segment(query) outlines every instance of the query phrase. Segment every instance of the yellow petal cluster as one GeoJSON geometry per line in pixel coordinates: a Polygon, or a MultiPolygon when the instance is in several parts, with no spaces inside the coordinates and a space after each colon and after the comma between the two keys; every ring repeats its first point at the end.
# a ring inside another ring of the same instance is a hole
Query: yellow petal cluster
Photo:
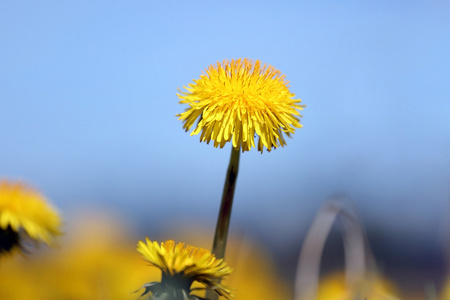
{"type": "Polygon", "coordinates": [[[280,71],[271,66],[264,65],[258,60],[254,61],[247,59],[234,59],[230,61],[226,60],[210,66],[199,78],[185,88],[187,92],[179,91],[180,103],[189,105],[185,112],[177,115],[183,122],[183,128],[187,131],[199,120],[191,135],[201,134],[200,141],[207,142],[214,141],[214,146],[222,148],[226,143],[231,141],[233,146],[237,150],[248,151],[255,146],[255,135],[259,136],[257,148],[262,152],[264,147],[269,151],[280,146],[286,145],[283,133],[289,136],[294,133],[296,128],[301,128],[299,110],[303,110],[304,105],[300,105],[301,99],[294,99],[295,95],[289,91],[285,75],[281,75],[280,71]]]}
{"type": "Polygon", "coordinates": [[[44,197],[34,190],[21,183],[10,182],[5,180],[0,180],[0,229],[5,230],[9,228],[18,233],[22,228],[33,240],[41,241],[51,245],[54,235],[60,234],[61,220],[57,213],[46,201],[44,197]]]}
{"type": "Polygon", "coordinates": [[[174,240],[169,240],[160,244],[146,238],[146,243],[139,241],[137,247],[137,251],[143,255],[144,259],[152,265],[158,268],[167,276],[171,277],[176,275],[180,275],[184,278],[201,283],[212,289],[220,295],[227,297],[231,296],[230,290],[219,283],[220,280],[231,273],[231,269],[222,259],[218,259],[206,249],[194,247],[190,245],[186,245],[182,243],[175,244],[174,240]]]}

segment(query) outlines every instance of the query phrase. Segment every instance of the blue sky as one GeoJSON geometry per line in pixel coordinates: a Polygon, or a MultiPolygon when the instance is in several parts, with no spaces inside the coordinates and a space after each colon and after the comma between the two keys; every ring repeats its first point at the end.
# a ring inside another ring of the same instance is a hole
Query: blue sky
{"type": "Polygon", "coordinates": [[[88,203],[119,210],[129,219],[138,216],[161,226],[190,218],[212,225],[217,213],[231,147],[217,149],[184,132],[175,115],[185,109],[178,103],[177,90],[196,79],[207,66],[226,59],[245,57],[259,59],[278,68],[290,82],[290,88],[307,106],[303,113],[303,128],[298,130],[285,148],[263,154],[253,151],[242,155],[232,222],[234,230],[261,230],[276,243],[299,238],[309,225],[315,212],[328,195],[339,190],[348,191],[354,198],[356,206],[367,224],[398,235],[412,231],[416,236],[437,239],[447,216],[449,196],[450,158],[449,83],[450,73],[449,4],[445,1],[320,1],[229,1],[225,4],[217,1],[180,2],[176,1],[1,1],[0,6],[0,176],[8,178],[22,179],[41,189],[65,215],[88,203]]]}

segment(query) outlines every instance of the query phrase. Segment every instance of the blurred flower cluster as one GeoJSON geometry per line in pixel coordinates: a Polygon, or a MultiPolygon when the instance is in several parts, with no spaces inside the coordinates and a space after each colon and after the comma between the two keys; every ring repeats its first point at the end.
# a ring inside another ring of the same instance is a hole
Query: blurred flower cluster
{"type": "MultiPolygon", "coordinates": [[[[108,217],[101,214],[86,213],[81,217],[77,218],[70,223],[59,247],[42,251],[35,251],[30,256],[16,255],[0,262],[0,274],[8,274],[0,279],[0,299],[16,300],[31,299],[59,300],[63,299],[70,300],[113,300],[138,299],[141,293],[132,291],[148,282],[161,280],[161,271],[143,262],[142,257],[136,251],[134,233],[121,224],[120,219],[108,217]]],[[[230,241],[228,263],[236,268],[225,283],[233,288],[234,299],[260,299],[265,298],[290,299],[288,285],[278,276],[272,260],[261,248],[248,244],[242,245],[235,241],[230,241]]],[[[204,235],[204,233],[192,232],[193,236],[204,235]]],[[[200,244],[206,244],[210,241],[198,240],[200,244]]]]}
{"type": "Polygon", "coordinates": [[[136,287],[136,283],[142,283],[150,277],[156,278],[159,276],[156,271],[145,266],[135,251],[134,242],[118,224],[119,222],[102,218],[101,216],[84,214],[66,234],[59,247],[42,251],[36,251],[27,257],[21,256],[16,256],[1,262],[0,267],[0,273],[9,275],[0,281],[0,299],[136,299],[135,295],[130,294],[136,287]]]}
{"type": "MultiPolygon", "coordinates": [[[[0,299],[16,300],[31,299],[60,300],[115,300],[138,299],[140,294],[132,292],[150,280],[159,281],[161,277],[161,271],[144,263],[141,256],[136,251],[134,233],[124,225],[119,218],[112,218],[100,213],[86,213],[70,222],[66,233],[57,248],[40,249],[29,255],[16,255],[0,261],[0,274],[5,274],[0,281],[0,299]]],[[[265,248],[242,237],[232,236],[229,241],[228,264],[233,266],[234,270],[223,283],[231,287],[235,300],[244,300],[277,299],[284,300],[293,299],[289,280],[281,276],[273,260],[265,248]]],[[[353,300],[352,291],[347,288],[344,272],[335,272],[322,276],[318,286],[317,300],[353,300]]],[[[370,281],[364,283],[367,299],[377,300],[416,299],[425,299],[421,296],[405,298],[392,281],[374,274],[370,281]]],[[[186,229],[170,235],[178,239],[183,238],[191,243],[207,247],[211,233],[207,228],[193,227],[191,231],[186,229]]],[[[448,280],[446,286],[435,300],[443,300],[450,299],[450,280],[448,280]]]]}

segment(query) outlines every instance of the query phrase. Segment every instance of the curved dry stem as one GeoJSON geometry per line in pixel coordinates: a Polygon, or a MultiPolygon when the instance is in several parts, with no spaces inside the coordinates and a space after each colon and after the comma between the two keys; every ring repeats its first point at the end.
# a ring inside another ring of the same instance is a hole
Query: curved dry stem
{"type": "Polygon", "coordinates": [[[342,233],[344,244],[347,285],[351,288],[355,286],[364,276],[366,268],[366,239],[361,224],[347,198],[341,195],[336,195],[330,197],[327,201],[320,209],[316,216],[304,241],[299,258],[296,276],[294,298],[296,300],[309,300],[317,298],[317,290],[319,282],[320,272],[320,264],[322,255],[326,240],[335,222],[338,218],[342,222],[343,228],[342,233]]]}

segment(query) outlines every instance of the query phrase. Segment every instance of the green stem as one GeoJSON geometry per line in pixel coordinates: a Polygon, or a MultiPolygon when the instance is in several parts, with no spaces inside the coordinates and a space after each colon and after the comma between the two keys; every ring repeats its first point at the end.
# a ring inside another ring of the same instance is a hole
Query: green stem
{"type": "Polygon", "coordinates": [[[238,173],[240,152],[232,147],[232,150],[226,178],[223,191],[222,199],[217,222],[213,245],[212,252],[219,259],[223,259],[225,254],[226,243],[227,239],[229,226],[232,207],[234,192],[238,173]]]}
{"type": "MultiPolygon", "coordinates": [[[[233,201],[235,187],[238,173],[240,152],[233,147],[232,150],[229,164],[223,191],[222,199],[217,222],[212,251],[216,258],[220,259],[224,258],[227,239],[230,220],[233,201]]],[[[214,293],[207,293],[207,298],[213,300],[218,299],[218,295],[214,293]]]]}

